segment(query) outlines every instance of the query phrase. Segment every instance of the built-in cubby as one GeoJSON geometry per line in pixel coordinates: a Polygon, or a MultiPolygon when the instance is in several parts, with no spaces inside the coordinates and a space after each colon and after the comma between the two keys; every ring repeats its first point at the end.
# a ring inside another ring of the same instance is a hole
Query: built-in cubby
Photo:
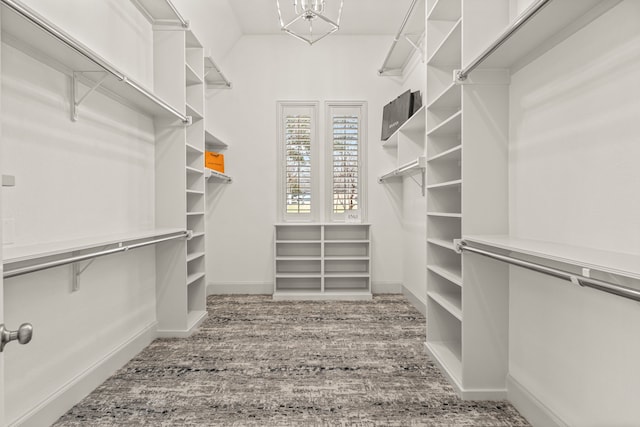
{"type": "Polygon", "coordinates": [[[369,224],[328,224],[306,223],[304,224],[279,224],[275,226],[274,236],[275,252],[274,268],[275,272],[273,299],[371,299],[370,228],[369,224]]]}

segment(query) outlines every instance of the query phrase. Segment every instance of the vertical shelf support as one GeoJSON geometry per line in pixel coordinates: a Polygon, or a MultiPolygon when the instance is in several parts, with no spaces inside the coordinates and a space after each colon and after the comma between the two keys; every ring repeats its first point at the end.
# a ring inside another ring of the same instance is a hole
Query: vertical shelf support
{"type": "Polygon", "coordinates": [[[78,120],[78,108],[85,99],[101,86],[109,74],[105,71],[87,71],[85,72],[73,72],[71,86],[71,120],[75,122],[78,120]],[[78,99],[78,82],[84,73],[96,73],[101,74],[101,78],[96,82],[89,86],[88,91],[78,99]]]}

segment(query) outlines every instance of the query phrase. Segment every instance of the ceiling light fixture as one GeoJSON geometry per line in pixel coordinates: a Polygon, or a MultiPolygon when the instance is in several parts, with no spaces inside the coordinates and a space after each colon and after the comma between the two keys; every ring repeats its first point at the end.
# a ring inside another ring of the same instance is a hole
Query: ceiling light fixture
{"type": "Polygon", "coordinates": [[[325,15],[326,11],[325,0],[293,0],[293,8],[290,13],[291,17],[287,16],[288,23],[285,23],[280,5],[280,0],[276,0],[281,30],[300,40],[304,41],[311,45],[329,35],[335,32],[339,29],[344,0],[340,0],[337,16],[335,20],[331,19],[325,15]]]}

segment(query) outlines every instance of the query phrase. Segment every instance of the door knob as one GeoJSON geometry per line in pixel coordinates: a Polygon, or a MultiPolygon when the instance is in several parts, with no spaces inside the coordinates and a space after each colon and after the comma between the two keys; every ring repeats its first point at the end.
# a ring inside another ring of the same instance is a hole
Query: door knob
{"type": "Polygon", "coordinates": [[[25,323],[21,325],[17,331],[10,331],[5,328],[4,324],[0,324],[0,353],[4,350],[5,345],[10,342],[16,340],[21,344],[26,344],[31,341],[33,332],[33,327],[30,323],[25,323]]]}

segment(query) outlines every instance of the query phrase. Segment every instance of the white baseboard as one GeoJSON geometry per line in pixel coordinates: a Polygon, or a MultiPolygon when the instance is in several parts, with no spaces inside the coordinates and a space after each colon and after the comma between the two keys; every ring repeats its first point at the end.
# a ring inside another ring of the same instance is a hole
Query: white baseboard
{"type": "Polygon", "coordinates": [[[427,310],[426,306],[426,302],[421,300],[421,299],[408,289],[402,285],[402,293],[408,300],[422,315],[426,317],[427,310]]]}
{"type": "Polygon", "coordinates": [[[507,395],[508,399],[513,405],[528,422],[534,426],[555,427],[564,427],[569,426],[559,416],[537,398],[523,385],[510,375],[507,375],[507,395]]]}
{"type": "Polygon", "coordinates": [[[156,337],[157,322],[153,322],[144,328],[138,333],[106,355],[101,359],[73,378],[28,412],[7,425],[12,426],[24,425],[29,426],[39,426],[50,425],[100,385],[116,371],[147,347],[156,337]]]}
{"type": "Polygon", "coordinates": [[[207,283],[207,295],[219,295],[242,294],[248,294],[269,295],[273,294],[273,282],[229,282],[225,283],[207,283]]]}
{"type": "Polygon", "coordinates": [[[398,282],[371,282],[372,294],[398,294],[402,293],[402,284],[398,282]]]}

